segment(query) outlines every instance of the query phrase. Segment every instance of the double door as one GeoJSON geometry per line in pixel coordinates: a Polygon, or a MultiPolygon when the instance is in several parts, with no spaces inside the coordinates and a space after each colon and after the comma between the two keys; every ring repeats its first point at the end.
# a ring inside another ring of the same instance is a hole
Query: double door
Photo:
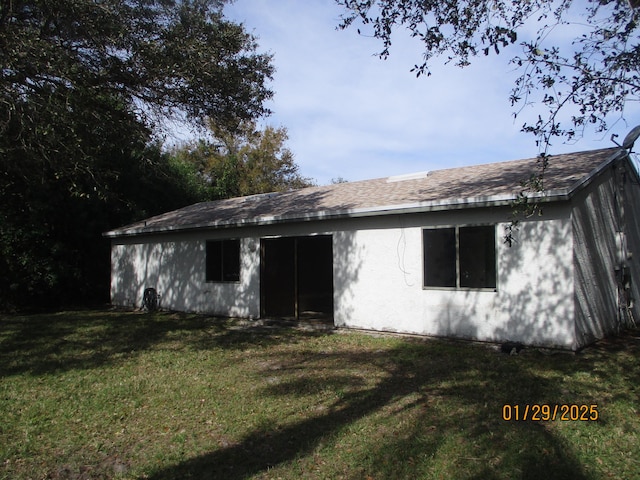
{"type": "Polygon", "coordinates": [[[273,317],[333,321],[333,257],[332,238],[329,234],[319,236],[266,238],[261,240],[261,317],[273,317]]]}

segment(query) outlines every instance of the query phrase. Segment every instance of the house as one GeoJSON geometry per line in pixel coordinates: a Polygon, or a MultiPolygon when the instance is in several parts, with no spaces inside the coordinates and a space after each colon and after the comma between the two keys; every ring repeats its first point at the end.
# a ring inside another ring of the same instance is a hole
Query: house
{"type": "Polygon", "coordinates": [[[537,159],[503,162],[252,196],[196,204],[105,233],[111,240],[112,271],[111,296],[113,305],[140,306],[145,288],[156,288],[163,308],[249,318],[282,317],[323,319],[340,327],[506,342],[576,350],[620,329],[640,313],[633,299],[639,298],[637,274],[640,260],[640,206],[639,177],[626,149],[616,148],[553,156],[544,175],[545,191],[531,195],[529,201],[539,203],[543,214],[522,219],[512,245],[504,241],[505,228],[512,222],[512,203],[521,189],[520,182],[538,170],[537,159]]]}

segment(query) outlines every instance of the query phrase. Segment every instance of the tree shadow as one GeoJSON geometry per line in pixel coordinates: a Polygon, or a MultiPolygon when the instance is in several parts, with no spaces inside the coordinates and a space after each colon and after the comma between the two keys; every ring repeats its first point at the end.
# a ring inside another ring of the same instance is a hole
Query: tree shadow
{"type": "Polygon", "coordinates": [[[163,338],[170,332],[179,328],[185,328],[179,318],[166,317],[160,322],[157,316],[138,313],[106,312],[67,312],[22,316],[3,316],[0,325],[0,376],[18,375],[24,373],[39,375],[76,369],[89,369],[113,362],[122,357],[134,355],[138,351],[146,349],[163,338]]]}
{"type": "Polygon", "coordinates": [[[593,191],[579,193],[587,198],[576,202],[577,206],[547,205],[542,218],[521,219],[514,244],[497,243],[498,283],[495,292],[457,291],[442,295],[443,308],[429,333],[437,336],[476,339],[498,342],[519,342],[525,345],[577,350],[603,337],[622,331],[617,302],[619,291],[615,276],[616,268],[615,235],[613,193],[603,193],[608,187],[609,179],[603,178],[593,191]]]}
{"type": "MultiPolygon", "coordinates": [[[[486,347],[435,340],[425,342],[408,340],[390,349],[362,352],[309,352],[301,357],[289,358],[285,355],[265,359],[271,365],[278,363],[279,382],[263,384],[253,395],[268,397],[299,399],[327,390],[335,393],[335,399],[327,405],[316,405],[304,419],[292,423],[283,418],[274,418],[268,426],[256,428],[238,441],[152,474],[151,479],[204,478],[243,479],[267,474],[273,469],[298,463],[303,470],[313,458],[321,457],[324,446],[340,440],[351,467],[342,478],[415,478],[429,471],[432,477],[481,478],[521,478],[588,479],[596,476],[581,464],[578,454],[549,422],[524,421],[506,422],[501,417],[503,404],[584,403],[584,391],[592,391],[596,400],[601,391],[586,380],[578,392],[566,392],[560,379],[564,376],[591,370],[600,361],[598,350],[588,356],[561,354],[552,358],[535,352],[515,357],[499,353],[486,347]],[[345,431],[364,429],[359,437],[349,445],[345,431]],[[371,417],[376,419],[375,427],[363,427],[360,422],[371,417]],[[369,375],[379,375],[379,380],[373,385],[364,378],[369,375]]],[[[638,371],[637,366],[628,378],[629,385],[637,379],[638,371]]],[[[312,471],[300,475],[315,478],[312,471]]],[[[269,375],[269,365],[262,374],[269,375]]]]}
{"type": "MultiPolygon", "coordinates": [[[[328,392],[327,401],[310,405],[304,416],[294,420],[275,414],[242,437],[195,458],[150,474],[150,479],[217,478],[240,479],[269,474],[271,469],[298,464],[306,470],[315,457],[322,461],[324,445],[340,442],[346,445],[332,449],[348,457],[343,475],[336,475],[346,478],[416,478],[426,473],[432,477],[481,478],[596,478],[589,467],[585,467],[574,447],[548,422],[503,422],[501,415],[504,404],[584,403],[610,401],[638,402],[632,395],[640,379],[640,369],[636,360],[640,351],[640,332],[600,342],[578,354],[545,355],[531,349],[514,358],[490,348],[459,341],[405,339],[361,348],[348,341],[321,351],[304,346],[306,341],[329,333],[304,331],[285,325],[263,324],[210,317],[168,313],[155,314],[104,312],[23,317],[2,317],[0,336],[0,376],[28,373],[39,375],[69,370],[94,368],[134,358],[139,352],[180,336],[180,348],[202,350],[251,348],[257,367],[252,372],[255,388],[249,393],[259,398],[314,402],[319,393],[328,392]],[[618,391],[607,391],[607,384],[594,384],[587,372],[618,376],[622,385],[618,391]],[[567,389],[565,378],[584,378],[567,389]]],[[[603,418],[589,428],[600,429],[610,422],[603,411],[603,418]]],[[[314,477],[314,472],[305,470],[302,476],[314,477]]]]}
{"type": "Polygon", "coordinates": [[[93,369],[127,360],[159,345],[163,342],[180,335],[184,348],[207,349],[216,347],[227,348],[243,348],[249,345],[269,345],[282,342],[296,342],[308,337],[323,334],[323,332],[304,332],[278,325],[269,326],[237,319],[171,312],[106,311],[91,311],[65,312],[24,316],[16,315],[7,315],[0,317],[0,377],[24,374],[40,375],[75,370],[93,369]]]}

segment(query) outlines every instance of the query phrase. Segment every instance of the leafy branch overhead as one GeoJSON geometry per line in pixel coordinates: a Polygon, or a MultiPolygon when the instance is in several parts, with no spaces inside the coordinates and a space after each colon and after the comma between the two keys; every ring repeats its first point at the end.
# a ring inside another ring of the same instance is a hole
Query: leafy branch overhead
{"type": "Polygon", "coordinates": [[[176,109],[185,110],[190,119],[198,121],[208,117],[226,121],[257,117],[267,112],[262,103],[272,95],[264,84],[273,72],[269,55],[255,53],[256,45],[253,37],[243,31],[243,27],[225,20],[221,11],[223,2],[216,0],[130,0],[102,2],[83,0],[34,0],[26,1],[2,0],[0,15],[0,57],[2,64],[2,95],[6,106],[11,107],[20,99],[54,90],[66,93],[81,91],[115,95],[142,112],[171,113],[176,109]]]}
{"type": "Polygon", "coordinates": [[[0,0],[0,135],[6,140],[1,147],[4,152],[32,153],[64,172],[81,158],[90,161],[93,152],[104,150],[92,142],[85,146],[86,132],[97,142],[107,141],[114,124],[127,125],[126,130],[136,130],[143,136],[155,131],[169,118],[180,115],[195,124],[203,124],[209,118],[230,126],[268,113],[263,103],[273,95],[265,85],[273,73],[270,55],[256,53],[255,39],[244,31],[242,26],[225,20],[222,14],[223,2],[218,0],[130,0],[97,2],[89,0],[0,0]],[[75,121],[77,114],[86,117],[80,126],[75,121]]]}
{"type": "Polygon", "coordinates": [[[474,57],[501,53],[510,46],[519,45],[521,53],[512,55],[511,62],[519,68],[520,73],[509,99],[519,115],[524,107],[533,103],[542,104],[545,111],[535,122],[523,124],[523,130],[534,134],[545,150],[555,136],[570,140],[581,136],[589,124],[598,132],[606,131],[610,126],[606,120],[624,118],[625,106],[640,99],[640,45],[638,39],[638,3],[625,0],[593,0],[576,2],[571,0],[491,0],[335,0],[346,9],[339,27],[346,28],[353,24],[359,24],[374,36],[382,40],[381,58],[386,58],[390,53],[393,32],[403,26],[424,45],[424,59],[412,69],[418,76],[431,74],[429,67],[436,56],[462,67],[468,66],[474,57]],[[572,40],[567,42],[561,38],[568,34],[572,40]],[[530,35],[532,25],[537,33],[530,35]],[[553,39],[560,32],[560,41],[553,39]]]}

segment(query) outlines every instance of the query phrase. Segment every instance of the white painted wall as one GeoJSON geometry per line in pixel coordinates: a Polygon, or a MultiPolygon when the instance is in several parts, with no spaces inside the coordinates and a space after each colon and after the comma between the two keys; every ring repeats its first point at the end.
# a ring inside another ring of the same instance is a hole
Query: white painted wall
{"type": "Polygon", "coordinates": [[[575,344],[572,245],[570,206],[547,206],[544,217],[523,224],[516,244],[510,248],[502,242],[503,228],[508,217],[509,209],[464,210],[407,216],[392,216],[227,230],[178,235],[169,234],[127,239],[115,239],[112,243],[112,302],[117,305],[140,306],[144,289],[151,286],[159,291],[163,308],[245,317],[258,317],[260,312],[260,237],[332,233],[334,254],[334,319],[337,326],[443,336],[452,336],[491,341],[518,341],[522,343],[573,348],[575,344]],[[497,223],[496,242],[498,249],[498,291],[455,291],[422,289],[422,228],[437,225],[471,225],[497,223]],[[205,282],[205,241],[209,239],[241,237],[242,268],[240,283],[217,284],[205,282]]]}
{"type": "Polygon", "coordinates": [[[205,282],[205,243],[207,239],[214,239],[219,235],[164,235],[160,236],[118,240],[112,242],[111,262],[112,266],[111,297],[113,305],[140,307],[144,289],[150,287],[156,289],[160,296],[160,307],[180,311],[202,312],[250,318],[259,317],[259,240],[254,238],[241,238],[241,262],[240,283],[223,283],[205,282]]]}
{"type": "Polygon", "coordinates": [[[488,212],[481,216],[476,212],[451,212],[446,216],[423,216],[416,225],[397,226],[398,219],[388,219],[386,227],[380,222],[379,228],[346,231],[334,234],[334,251],[336,258],[349,260],[335,265],[335,321],[338,326],[494,341],[510,341],[567,348],[574,348],[572,239],[569,207],[550,208],[544,218],[524,223],[518,234],[518,242],[509,248],[501,239],[506,225],[504,213],[488,212]],[[436,224],[465,225],[481,224],[497,222],[496,239],[498,262],[498,285],[496,291],[427,289],[422,288],[422,227],[436,224]]]}

